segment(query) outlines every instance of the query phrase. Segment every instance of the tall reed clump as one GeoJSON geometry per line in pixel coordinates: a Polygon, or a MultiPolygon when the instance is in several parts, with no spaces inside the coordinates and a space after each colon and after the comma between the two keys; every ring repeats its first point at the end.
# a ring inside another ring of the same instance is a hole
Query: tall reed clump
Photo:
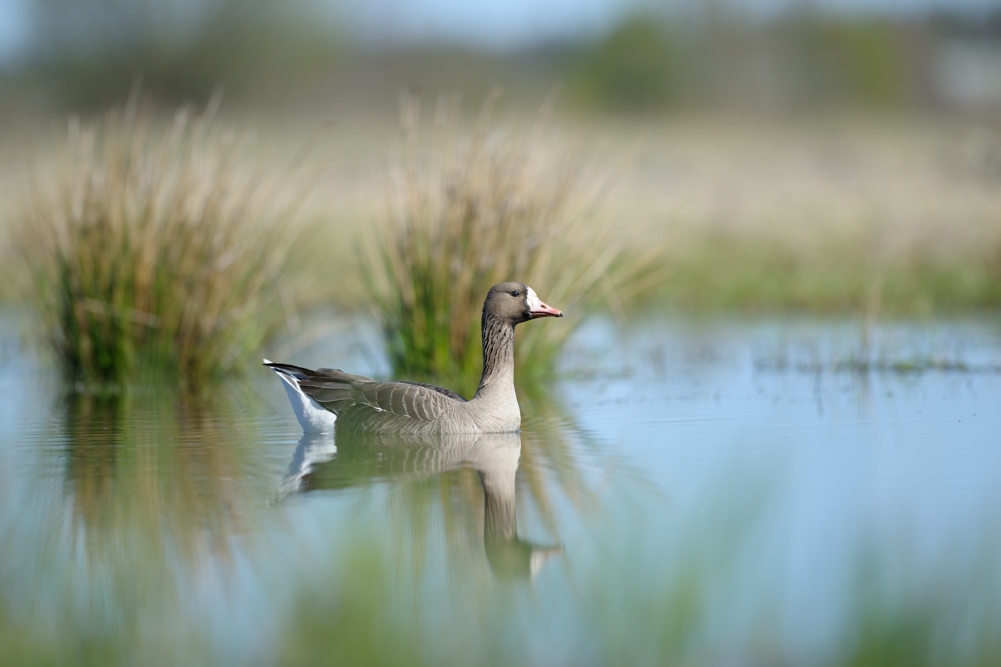
{"type": "Polygon", "coordinates": [[[448,377],[468,391],[475,388],[481,362],[479,317],[488,287],[505,280],[519,280],[535,288],[541,297],[566,313],[566,320],[520,328],[516,360],[520,379],[550,375],[559,350],[577,325],[604,300],[631,288],[651,262],[621,262],[622,252],[611,227],[586,214],[597,200],[601,176],[588,172],[589,163],[576,160],[545,121],[546,109],[528,131],[499,132],[490,128],[490,115],[498,94],[496,90],[487,100],[471,135],[463,141],[459,127],[459,105],[456,96],[438,100],[430,143],[420,138],[420,100],[412,94],[401,99],[402,157],[389,182],[389,212],[377,227],[374,245],[365,263],[368,292],[377,310],[394,373],[410,377],[448,377]]]}
{"type": "Polygon", "coordinates": [[[54,180],[36,170],[28,212],[20,239],[30,278],[31,301],[38,307],[50,343],[71,379],[102,385],[121,385],[148,374],[194,386],[226,375],[251,362],[251,354],[280,323],[283,312],[276,295],[288,245],[283,216],[292,213],[285,194],[259,177],[240,174],[236,161],[242,142],[214,122],[219,99],[214,98],[203,115],[181,108],[170,123],[161,124],[134,98],[122,112],[109,112],[100,127],[87,128],[71,120],[66,153],[54,180]]]}

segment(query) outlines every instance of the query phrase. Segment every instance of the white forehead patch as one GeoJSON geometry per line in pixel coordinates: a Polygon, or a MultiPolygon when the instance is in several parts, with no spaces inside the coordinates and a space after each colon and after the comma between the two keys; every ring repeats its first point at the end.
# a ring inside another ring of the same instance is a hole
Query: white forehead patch
{"type": "Polygon", "coordinates": [[[530,310],[534,310],[541,307],[542,303],[538,296],[532,288],[526,286],[527,292],[527,303],[530,310]]]}

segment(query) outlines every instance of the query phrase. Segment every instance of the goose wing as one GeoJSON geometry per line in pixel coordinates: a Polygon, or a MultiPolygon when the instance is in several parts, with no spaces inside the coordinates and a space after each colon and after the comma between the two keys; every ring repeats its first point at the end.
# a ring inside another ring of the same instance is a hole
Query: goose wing
{"type": "Polygon", "coordinates": [[[271,367],[294,377],[304,393],[328,410],[338,415],[354,406],[364,406],[379,411],[428,422],[438,419],[450,403],[463,402],[463,398],[450,390],[424,383],[397,381],[380,381],[334,369],[321,368],[315,371],[291,365],[271,363],[271,367]]]}

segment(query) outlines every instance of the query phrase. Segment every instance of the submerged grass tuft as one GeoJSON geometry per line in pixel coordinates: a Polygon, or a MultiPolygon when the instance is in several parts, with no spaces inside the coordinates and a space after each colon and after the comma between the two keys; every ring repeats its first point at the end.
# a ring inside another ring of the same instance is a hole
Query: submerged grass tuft
{"type": "Polygon", "coordinates": [[[99,127],[87,128],[75,120],[70,121],[66,155],[57,178],[43,182],[37,175],[20,241],[31,279],[29,297],[40,313],[50,343],[70,378],[106,386],[120,385],[148,372],[192,386],[236,371],[282,320],[277,281],[286,258],[287,238],[280,222],[292,211],[275,188],[239,172],[235,163],[242,141],[213,122],[219,99],[214,98],[203,115],[181,108],[171,122],[161,127],[135,98],[122,111],[109,112],[99,127]]]}
{"type": "Polygon", "coordinates": [[[589,172],[590,164],[576,160],[545,121],[547,108],[529,130],[502,132],[491,128],[490,115],[499,93],[495,91],[486,101],[471,135],[464,139],[459,131],[459,105],[456,97],[438,99],[430,142],[423,142],[420,133],[420,100],[414,95],[401,100],[401,121],[404,143],[399,168],[392,176],[388,194],[389,212],[379,226],[366,260],[367,289],[380,318],[393,371],[408,377],[448,377],[469,391],[475,388],[481,362],[479,321],[483,300],[490,286],[506,280],[519,280],[534,287],[543,299],[567,313],[565,321],[525,327],[519,335],[516,361],[521,379],[544,377],[552,371],[558,351],[571,333],[603,300],[615,301],[638,286],[651,261],[622,262],[622,250],[610,227],[586,215],[599,197],[601,177],[589,172]]]}

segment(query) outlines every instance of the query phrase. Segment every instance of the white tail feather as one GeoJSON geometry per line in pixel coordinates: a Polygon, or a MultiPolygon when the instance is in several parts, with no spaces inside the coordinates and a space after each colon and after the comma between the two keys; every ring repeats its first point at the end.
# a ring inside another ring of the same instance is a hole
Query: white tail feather
{"type": "MultiPolygon", "coordinates": [[[[283,382],[284,387],[296,416],[305,433],[333,433],[336,419],[336,415],[325,408],[302,391],[295,377],[277,368],[272,368],[283,382]]],[[[268,360],[264,359],[264,364],[272,363],[268,360]]]]}

